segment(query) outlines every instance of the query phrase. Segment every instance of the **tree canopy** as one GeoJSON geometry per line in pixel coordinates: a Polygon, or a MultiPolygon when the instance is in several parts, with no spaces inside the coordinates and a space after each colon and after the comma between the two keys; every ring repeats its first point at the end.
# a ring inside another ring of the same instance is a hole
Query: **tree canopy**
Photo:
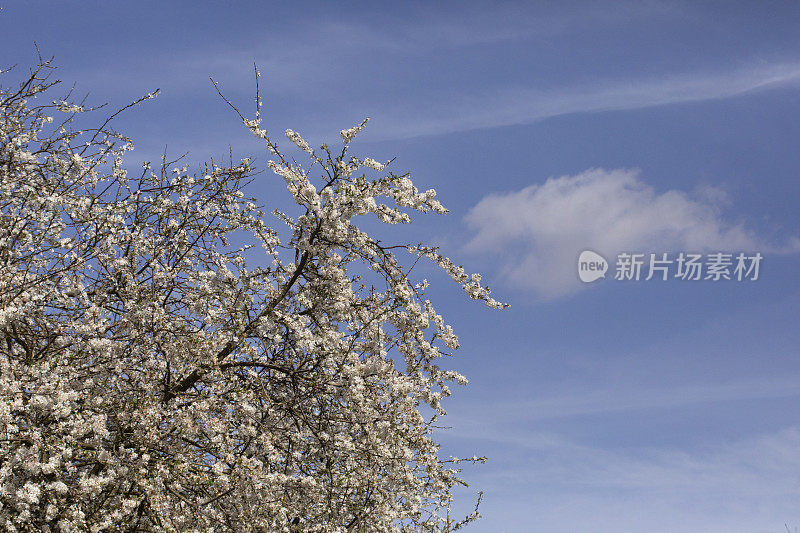
{"type": "Polygon", "coordinates": [[[286,130],[294,155],[287,155],[261,126],[260,100],[252,119],[236,113],[269,152],[268,168],[284,181],[297,209],[268,216],[245,190],[258,171],[248,159],[226,165],[210,162],[195,173],[167,162],[130,172],[122,161],[133,142],[112,128],[115,113],[92,128],[79,128],[90,110],[68,96],[54,99],[51,61],[43,61],[17,84],[0,87],[0,524],[7,531],[451,531],[478,517],[450,518],[452,488],[461,482],[457,458],[441,457],[433,428],[451,384],[466,384],[466,379],[440,362],[458,347],[457,337],[424,293],[429,283],[409,276],[416,261],[434,261],[473,299],[500,308],[477,274],[469,275],[429,244],[387,244],[357,226],[358,218],[373,215],[386,224],[408,223],[412,212],[446,213],[433,190],[419,191],[407,173],[394,173],[389,164],[351,154],[351,142],[368,122],[342,131],[340,148],[312,148],[298,133],[286,130]],[[286,239],[267,220],[287,225],[286,239]]]}

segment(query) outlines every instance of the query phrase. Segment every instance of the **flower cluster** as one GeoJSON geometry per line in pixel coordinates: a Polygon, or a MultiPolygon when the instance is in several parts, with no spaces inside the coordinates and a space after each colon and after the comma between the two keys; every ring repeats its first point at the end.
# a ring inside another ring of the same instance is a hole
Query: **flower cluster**
{"type": "MultiPolygon", "coordinates": [[[[82,130],[73,126],[80,108],[65,100],[30,108],[28,100],[51,89],[45,62],[15,89],[0,88],[0,458],[0,528],[6,531],[261,531],[451,531],[478,517],[477,510],[460,522],[450,519],[451,489],[462,482],[453,464],[484,459],[441,459],[433,426],[453,383],[466,384],[465,378],[439,361],[459,346],[457,336],[425,296],[426,281],[414,283],[407,273],[419,256],[431,258],[473,298],[501,308],[479,281],[430,247],[388,246],[358,227],[358,217],[373,215],[387,224],[410,222],[409,211],[446,213],[433,191],[419,192],[407,174],[396,175],[375,159],[332,155],[326,145],[318,152],[291,129],[285,135],[309,158],[316,177],[280,152],[256,119],[243,121],[276,158],[267,165],[283,179],[298,208],[296,215],[275,212],[291,231],[283,240],[243,189],[255,170],[247,159],[227,167],[208,165],[196,174],[164,164],[157,171],[145,162],[139,177],[130,178],[122,159],[133,143],[106,126],[82,130]]],[[[366,125],[342,131],[345,148],[366,125]]]]}

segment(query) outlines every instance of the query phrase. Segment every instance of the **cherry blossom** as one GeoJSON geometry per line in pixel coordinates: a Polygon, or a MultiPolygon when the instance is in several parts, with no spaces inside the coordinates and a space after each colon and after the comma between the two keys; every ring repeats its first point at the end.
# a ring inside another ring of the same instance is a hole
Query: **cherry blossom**
{"type": "Polygon", "coordinates": [[[410,223],[412,211],[446,213],[432,190],[418,191],[408,174],[395,174],[388,163],[347,153],[368,121],[341,132],[343,147],[335,153],[326,145],[316,149],[291,129],[284,133],[305,159],[302,165],[283,153],[256,119],[239,118],[266,146],[272,169],[296,203],[296,212],[267,214],[245,190],[256,170],[247,159],[227,166],[207,164],[197,174],[164,161],[160,168],[145,161],[136,176],[123,165],[133,141],[111,128],[110,118],[97,127],[79,129],[93,110],[68,98],[45,99],[54,89],[50,61],[43,61],[15,88],[0,87],[0,488],[0,526],[6,531],[197,531],[452,531],[478,518],[477,511],[460,520],[451,518],[452,488],[463,483],[457,464],[484,460],[441,457],[433,429],[453,384],[466,384],[466,378],[441,363],[459,345],[457,336],[424,293],[428,282],[409,277],[417,260],[432,260],[472,298],[499,308],[478,275],[469,275],[430,245],[388,245],[358,227],[358,217],[374,216],[387,224],[410,223]],[[266,221],[288,225],[287,238],[266,221]]]}

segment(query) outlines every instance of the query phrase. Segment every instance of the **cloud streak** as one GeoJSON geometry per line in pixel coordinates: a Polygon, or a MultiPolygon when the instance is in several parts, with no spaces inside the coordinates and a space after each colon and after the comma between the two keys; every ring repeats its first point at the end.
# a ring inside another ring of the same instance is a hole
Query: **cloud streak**
{"type": "Polygon", "coordinates": [[[477,474],[474,482],[502,502],[502,517],[493,514],[494,501],[488,500],[483,511],[486,521],[479,525],[509,530],[637,532],[641,531],[706,532],[776,532],[796,517],[796,490],[800,467],[800,430],[789,427],[778,431],[740,440],[689,450],[668,449],[603,449],[549,434],[518,430],[519,440],[534,443],[526,447],[524,443],[504,456],[502,466],[485,475],[477,474]]]}
{"type": "Polygon", "coordinates": [[[533,123],[540,120],[569,114],[629,110],[676,104],[724,99],[764,90],[787,86],[796,86],[800,81],[800,62],[790,62],[781,64],[763,65],[723,72],[668,75],[657,78],[595,81],[589,81],[579,86],[567,86],[545,91],[523,87],[506,87],[487,90],[480,94],[459,95],[446,105],[426,110],[424,115],[414,113],[409,110],[387,110],[384,117],[377,117],[375,137],[382,139],[407,138],[426,135],[438,135],[480,129],[533,123]]]}
{"type": "MultiPolygon", "coordinates": [[[[689,72],[665,72],[651,77],[623,68],[619,77],[580,77],[548,89],[532,87],[511,76],[503,83],[490,76],[477,76],[468,83],[448,84],[447,73],[427,71],[425,61],[433,52],[456,62],[455,70],[481,67],[463,58],[466,49],[505,45],[517,52],[535,39],[556,34],[564,38],[601,21],[608,26],[623,25],[637,19],[668,13],[658,2],[637,10],[620,10],[609,16],[606,9],[552,14],[543,21],[514,9],[493,9],[491,16],[463,14],[455,19],[438,19],[399,23],[389,29],[360,22],[342,21],[312,21],[311,29],[303,29],[304,39],[286,39],[287,35],[301,30],[293,27],[263,38],[257,46],[221,47],[213,43],[179,54],[157,53],[142,60],[139,54],[116,67],[112,64],[100,70],[79,73],[83,82],[165,88],[165,94],[188,94],[213,96],[206,78],[211,74],[230,92],[250,96],[254,88],[250,68],[254,60],[263,73],[262,91],[268,97],[307,105],[309,123],[292,125],[310,137],[323,138],[367,114],[374,118],[366,138],[376,142],[533,123],[545,119],[570,114],[630,110],[685,103],[718,100],[800,83],[800,61],[789,58],[782,62],[744,64],[726,69],[714,68],[689,72]],[[448,86],[447,94],[437,91],[448,86]]],[[[535,70],[535,63],[519,67],[535,70]]]]}
{"type": "Polygon", "coordinates": [[[676,408],[681,408],[733,401],[785,398],[800,396],[800,379],[796,376],[784,376],[723,383],[699,383],[661,389],[650,387],[644,389],[628,388],[600,389],[592,391],[574,391],[569,394],[510,402],[494,402],[490,405],[472,406],[468,409],[478,417],[500,423],[526,424],[546,420],[555,420],[573,417],[598,416],[676,408]]]}
{"type": "Polygon", "coordinates": [[[449,416],[447,436],[464,449],[493,447],[487,453],[494,465],[487,472],[477,469],[468,479],[490,495],[482,509],[485,519],[478,525],[488,531],[613,531],[621,533],[653,530],[683,532],[775,532],[795,518],[797,484],[800,474],[800,428],[790,426],[734,440],[706,440],[696,444],[638,445],[616,439],[617,447],[593,442],[592,432],[585,434],[585,440],[541,429],[543,421],[577,416],[620,415],[608,422],[608,437],[626,426],[626,413],[681,407],[704,413],[704,405],[718,402],[800,396],[797,375],[724,383],[702,383],[657,389],[651,388],[604,389],[511,403],[499,401],[477,406],[463,406],[449,416]]]}

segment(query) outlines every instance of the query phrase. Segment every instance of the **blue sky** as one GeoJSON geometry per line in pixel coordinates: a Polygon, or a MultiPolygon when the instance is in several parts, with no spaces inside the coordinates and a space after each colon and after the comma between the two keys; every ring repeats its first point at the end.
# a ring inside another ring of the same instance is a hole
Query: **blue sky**
{"type": "MultiPolygon", "coordinates": [[[[431,273],[432,294],[459,334],[462,346],[453,362],[472,382],[449,399],[449,429],[440,436],[450,454],[489,456],[487,464],[464,473],[472,486],[460,494],[465,512],[476,489],[484,490],[483,518],[470,531],[777,532],[800,525],[800,335],[798,331],[800,248],[800,149],[800,5],[788,2],[679,2],[384,4],[149,2],[5,2],[0,2],[0,62],[27,66],[35,60],[34,39],[45,55],[55,55],[60,78],[90,92],[90,100],[118,107],[158,87],[163,95],[117,120],[117,127],[137,141],[130,163],[189,151],[188,163],[232,153],[265,162],[267,156],[212,89],[210,74],[244,110],[252,109],[254,61],[259,64],[266,127],[273,133],[292,127],[318,145],[368,116],[372,121],[357,142],[360,151],[381,161],[396,156],[395,169],[411,170],[418,187],[436,188],[450,215],[423,217],[392,235],[431,238],[470,270],[480,270],[497,296],[512,305],[502,313],[464,303],[457,288],[431,273]],[[758,281],[601,281],[582,286],[576,272],[577,253],[585,249],[600,251],[613,263],[616,252],[761,252],[764,256],[758,281]]],[[[279,182],[264,174],[252,190],[267,203],[285,201],[279,182]]]]}

